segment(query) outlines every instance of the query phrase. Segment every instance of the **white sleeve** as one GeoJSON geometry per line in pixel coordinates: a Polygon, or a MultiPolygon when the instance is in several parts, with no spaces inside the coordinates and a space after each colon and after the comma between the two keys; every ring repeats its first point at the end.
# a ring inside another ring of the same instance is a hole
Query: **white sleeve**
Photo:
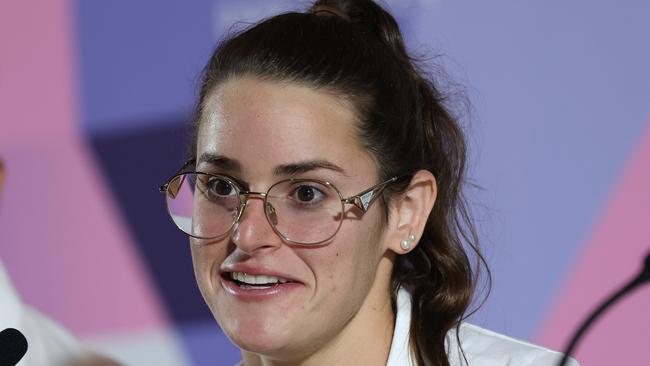
{"type": "Polygon", "coordinates": [[[14,288],[4,267],[0,260],[0,330],[8,328],[15,328],[25,335],[28,345],[27,352],[18,364],[19,366],[64,365],[75,364],[89,355],[83,346],[67,331],[61,326],[32,308],[23,304],[14,288]]]}
{"type": "Polygon", "coordinates": [[[69,365],[78,363],[89,356],[89,354],[77,339],[72,336],[68,331],[53,321],[32,308],[25,307],[20,324],[16,328],[24,334],[28,342],[28,350],[24,357],[17,366],[56,365],[69,365]]]}

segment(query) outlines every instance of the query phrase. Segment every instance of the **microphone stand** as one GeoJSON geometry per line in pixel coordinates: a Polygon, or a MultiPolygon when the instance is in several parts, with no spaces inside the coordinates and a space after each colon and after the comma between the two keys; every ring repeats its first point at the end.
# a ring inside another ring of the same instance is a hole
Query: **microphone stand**
{"type": "Polygon", "coordinates": [[[593,323],[609,308],[619,300],[626,295],[641,285],[646,282],[650,282],[650,251],[646,256],[642,270],[638,275],[627,283],[598,306],[585,320],[574,334],[567,346],[566,346],[563,357],[558,365],[560,366],[564,366],[568,360],[569,356],[573,351],[582,337],[593,323]]]}

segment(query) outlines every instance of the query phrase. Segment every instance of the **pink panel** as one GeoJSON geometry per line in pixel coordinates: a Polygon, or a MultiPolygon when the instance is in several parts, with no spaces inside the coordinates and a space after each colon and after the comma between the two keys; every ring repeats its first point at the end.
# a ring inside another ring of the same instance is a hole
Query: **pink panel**
{"type": "Polygon", "coordinates": [[[73,100],[72,71],[72,51],[68,0],[41,1],[0,1],[0,144],[22,140],[34,142],[63,135],[69,135],[76,124],[76,115],[70,101],[73,100]]]}
{"type": "MultiPolygon", "coordinates": [[[[589,240],[566,285],[543,327],[537,341],[558,350],[563,347],[572,333],[584,318],[596,305],[620,286],[638,273],[643,259],[650,249],[650,122],[646,133],[625,170],[621,180],[589,240]]],[[[603,317],[583,340],[576,354],[579,361],[584,365],[650,365],[650,353],[648,347],[650,336],[650,286],[645,285],[620,303],[603,317]]]]}
{"type": "Polygon", "coordinates": [[[139,259],[129,235],[90,153],[75,128],[80,125],[75,95],[71,8],[68,0],[3,1],[0,7],[0,157],[4,160],[8,175],[0,209],[0,255],[24,300],[72,329],[75,333],[84,335],[107,331],[150,328],[168,325],[167,316],[139,259]]]}

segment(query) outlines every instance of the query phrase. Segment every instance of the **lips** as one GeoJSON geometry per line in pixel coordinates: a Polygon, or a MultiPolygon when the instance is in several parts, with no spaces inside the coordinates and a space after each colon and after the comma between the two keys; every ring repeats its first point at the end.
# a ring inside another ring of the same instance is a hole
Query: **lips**
{"type": "Polygon", "coordinates": [[[304,287],[304,284],[289,275],[271,269],[260,267],[253,267],[240,263],[231,267],[222,268],[221,277],[221,285],[227,292],[239,300],[248,301],[262,301],[271,299],[281,295],[286,295],[295,290],[304,287]]]}
{"type": "Polygon", "coordinates": [[[229,274],[231,280],[241,287],[247,286],[251,289],[257,288],[259,289],[263,288],[267,288],[281,284],[284,284],[292,281],[286,278],[269,275],[257,275],[249,274],[245,272],[230,272],[229,274]]]}

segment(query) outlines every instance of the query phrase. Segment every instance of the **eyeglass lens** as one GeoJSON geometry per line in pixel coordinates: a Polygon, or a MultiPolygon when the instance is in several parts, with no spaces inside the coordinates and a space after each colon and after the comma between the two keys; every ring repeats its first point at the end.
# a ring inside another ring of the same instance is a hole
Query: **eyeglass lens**
{"type": "MultiPolygon", "coordinates": [[[[275,184],[267,191],[265,212],[268,221],[281,236],[290,241],[305,244],[313,244],[325,241],[333,236],[339,228],[343,214],[341,198],[335,188],[323,182],[307,180],[286,180],[275,184]]],[[[215,238],[225,235],[232,227],[245,201],[244,194],[240,195],[237,187],[227,177],[197,173],[188,173],[175,177],[169,184],[166,196],[168,210],[174,222],[184,232],[197,238],[215,238]]]]}

